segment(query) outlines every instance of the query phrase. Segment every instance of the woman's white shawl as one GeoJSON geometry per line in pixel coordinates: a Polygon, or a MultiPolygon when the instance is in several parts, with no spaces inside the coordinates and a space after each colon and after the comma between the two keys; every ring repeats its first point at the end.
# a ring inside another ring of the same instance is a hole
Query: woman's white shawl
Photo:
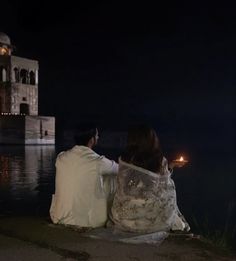
{"type": "Polygon", "coordinates": [[[163,158],[161,173],[163,174],[158,174],[125,162],[120,159],[119,162],[119,172],[117,178],[117,187],[111,211],[111,217],[117,228],[127,231],[142,233],[156,232],[157,231],[180,230],[189,229],[188,225],[178,208],[176,198],[176,192],[174,182],[171,178],[171,174],[168,168],[167,160],[163,158]]]}

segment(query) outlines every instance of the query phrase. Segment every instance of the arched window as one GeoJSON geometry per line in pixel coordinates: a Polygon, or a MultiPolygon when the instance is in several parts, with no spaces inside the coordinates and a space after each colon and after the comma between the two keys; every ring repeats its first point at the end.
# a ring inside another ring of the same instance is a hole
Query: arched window
{"type": "Polygon", "coordinates": [[[21,83],[26,84],[28,83],[28,71],[25,69],[21,69],[20,74],[21,83]]]}
{"type": "Polygon", "coordinates": [[[30,83],[31,85],[35,85],[35,73],[32,71],[30,71],[30,83]]]}
{"type": "Polygon", "coordinates": [[[35,73],[35,84],[38,84],[38,70],[36,70],[35,73]]]}
{"type": "Polygon", "coordinates": [[[2,81],[5,82],[7,81],[7,77],[6,70],[7,69],[3,68],[2,73],[2,81]]]}
{"type": "Polygon", "coordinates": [[[18,83],[20,82],[20,76],[19,69],[15,67],[14,70],[14,81],[18,83]]]}
{"type": "Polygon", "coordinates": [[[6,70],[2,65],[0,68],[0,81],[2,82],[6,82],[7,78],[7,75],[6,70]]]}

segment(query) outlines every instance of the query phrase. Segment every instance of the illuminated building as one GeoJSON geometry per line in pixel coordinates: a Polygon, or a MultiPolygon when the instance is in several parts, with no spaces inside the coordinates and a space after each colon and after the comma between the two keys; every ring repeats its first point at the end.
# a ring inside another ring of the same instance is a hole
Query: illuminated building
{"type": "Polygon", "coordinates": [[[55,144],[55,117],[43,116],[38,115],[38,70],[39,68],[38,61],[24,58],[12,55],[14,48],[11,44],[10,38],[5,33],[0,33],[0,144],[55,144]]]}

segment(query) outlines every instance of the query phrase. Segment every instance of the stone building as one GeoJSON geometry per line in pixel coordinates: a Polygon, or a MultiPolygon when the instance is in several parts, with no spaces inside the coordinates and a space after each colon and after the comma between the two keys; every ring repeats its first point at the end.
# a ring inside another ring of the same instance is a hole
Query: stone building
{"type": "Polygon", "coordinates": [[[5,33],[0,33],[0,144],[55,144],[55,118],[47,116],[38,116],[38,72],[39,68],[38,61],[15,56],[12,55],[14,48],[11,44],[10,38],[5,33]]]}

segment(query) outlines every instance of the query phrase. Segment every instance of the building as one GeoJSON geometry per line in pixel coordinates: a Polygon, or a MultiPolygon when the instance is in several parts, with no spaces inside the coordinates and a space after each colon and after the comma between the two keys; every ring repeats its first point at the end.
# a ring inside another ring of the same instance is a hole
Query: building
{"type": "Polygon", "coordinates": [[[15,56],[12,55],[14,48],[11,44],[10,38],[5,33],[0,33],[0,144],[55,144],[55,117],[43,116],[38,115],[38,74],[39,68],[38,61],[15,56]]]}

